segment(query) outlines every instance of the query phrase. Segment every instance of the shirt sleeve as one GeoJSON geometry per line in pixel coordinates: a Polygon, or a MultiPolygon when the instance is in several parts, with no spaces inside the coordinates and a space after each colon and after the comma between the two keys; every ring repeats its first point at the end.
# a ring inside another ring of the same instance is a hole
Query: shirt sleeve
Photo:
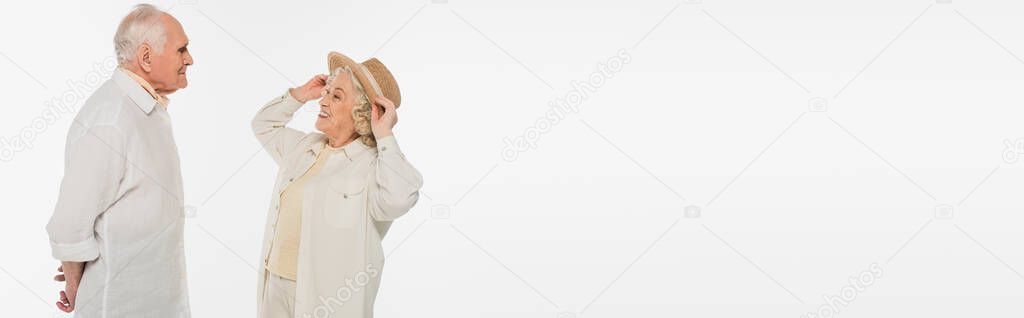
{"type": "Polygon", "coordinates": [[[407,161],[394,136],[377,139],[378,156],[376,160],[376,169],[372,184],[369,189],[370,203],[370,213],[374,220],[381,221],[391,221],[407,213],[418,201],[419,191],[422,187],[423,181],[421,174],[407,161]]]}
{"type": "Polygon", "coordinates": [[[62,261],[94,261],[99,255],[99,248],[95,235],[95,222],[117,199],[121,182],[126,170],[125,146],[126,138],[115,126],[98,126],[84,129],[79,137],[69,140],[66,146],[65,169],[55,210],[46,227],[49,236],[53,257],[62,261]]]}
{"type": "Polygon", "coordinates": [[[292,119],[293,115],[303,104],[286,91],[284,94],[270,101],[259,110],[252,121],[253,132],[265,150],[280,166],[283,162],[285,155],[295,149],[305,134],[297,130],[285,126],[292,119]]]}

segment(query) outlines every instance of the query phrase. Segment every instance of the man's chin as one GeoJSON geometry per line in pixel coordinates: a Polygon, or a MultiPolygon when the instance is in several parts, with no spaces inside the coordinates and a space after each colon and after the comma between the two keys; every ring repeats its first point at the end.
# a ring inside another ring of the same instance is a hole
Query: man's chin
{"type": "Polygon", "coordinates": [[[187,87],[187,81],[182,81],[178,83],[177,83],[176,87],[172,89],[165,89],[162,91],[162,95],[169,95],[174,93],[179,90],[183,89],[187,87]]]}

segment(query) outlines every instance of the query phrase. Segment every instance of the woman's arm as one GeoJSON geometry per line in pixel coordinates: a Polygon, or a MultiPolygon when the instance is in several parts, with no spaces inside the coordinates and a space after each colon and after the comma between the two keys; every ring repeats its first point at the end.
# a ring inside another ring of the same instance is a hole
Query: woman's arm
{"type": "Polygon", "coordinates": [[[294,149],[305,134],[299,131],[285,126],[292,118],[294,113],[307,101],[319,95],[325,84],[326,76],[318,75],[302,86],[291,89],[284,94],[272,100],[262,107],[252,120],[252,128],[255,135],[263,147],[280,166],[285,155],[294,149]]]}
{"type": "Polygon", "coordinates": [[[392,133],[392,128],[397,122],[396,107],[391,101],[383,97],[378,96],[374,102],[382,107],[383,113],[375,106],[371,106],[371,125],[377,144],[378,156],[375,163],[376,169],[372,184],[369,188],[370,204],[370,214],[376,221],[391,221],[405,214],[416,204],[423,182],[421,174],[407,161],[392,133]]]}
{"type": "Polygon", "coordinates": [[[406,159],[393,135],[377,139],[378,157],[376,161],[373,183],[369,188],[370,206],[370,214],[375,221],[391,221],[407,213],[418,201],[419,191],[423,184],[422,176],[406,159]]]}

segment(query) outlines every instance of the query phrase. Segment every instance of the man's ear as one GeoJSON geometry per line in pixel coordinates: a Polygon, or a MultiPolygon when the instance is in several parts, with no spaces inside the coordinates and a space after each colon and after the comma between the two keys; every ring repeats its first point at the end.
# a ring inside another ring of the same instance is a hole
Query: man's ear
{"type": "Polygon", "coordinates": [[[145,43],[138,48],[136,59],[138,62],[140,69],[148,73],[152,71],[152,49],[149,44],[145,43]]]}

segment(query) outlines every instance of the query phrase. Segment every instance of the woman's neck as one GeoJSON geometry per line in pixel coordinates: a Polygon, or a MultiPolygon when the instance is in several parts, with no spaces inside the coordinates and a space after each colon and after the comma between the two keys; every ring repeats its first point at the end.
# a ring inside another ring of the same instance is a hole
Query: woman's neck
{"type": "Polygon", "coordinates": [[[333,148],[340,148],[347,145],[353,141],[357,138],[357,134],[353,134],[344,139],[340,138],[336,138],[332,136],[328,135],[328,145],[333,148]]]}

